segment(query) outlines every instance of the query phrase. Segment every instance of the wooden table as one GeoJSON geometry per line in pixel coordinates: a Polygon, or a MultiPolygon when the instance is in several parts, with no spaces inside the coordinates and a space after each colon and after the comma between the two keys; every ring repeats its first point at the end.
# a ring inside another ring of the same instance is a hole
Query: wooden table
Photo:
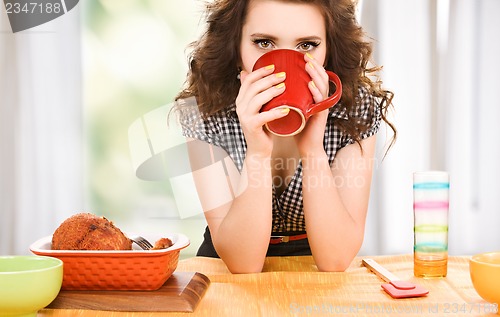
{"type": "Polygon", "coordinates": [[[201,272],[210,278],[211,284],[194,313],[144,313],[74,310],[45,309],[39,312],[38,316],[66,316],[95,317],[114,316],[118,317],[161,316],[214,316],[218,317],[229,316],[369,316],[496,316],[496,307],[482,300],[472,286],[469,274],[468,257],[450,257],[448,265],[448,277],[439,279],[421,279],[413,277],[413,262],[412,255],[374,256],[373,259],[404,280],[412,281],[428,289],[430,294],[425,297],[394,300],[381,289],[382,280],[363,266],[360,258],[356,258],[345,273],[328,273],[318,272],[312,257],[267,257],[263,273],[253,274],[231,274],[220,259],[197,257],[179,261],[177,272],[201,272]]]}

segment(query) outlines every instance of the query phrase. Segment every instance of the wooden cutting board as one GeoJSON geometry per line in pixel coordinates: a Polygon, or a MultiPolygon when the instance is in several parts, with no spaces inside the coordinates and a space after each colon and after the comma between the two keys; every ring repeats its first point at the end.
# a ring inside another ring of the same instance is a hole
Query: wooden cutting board
{"type": "Polygon", "coordinates": [[[58,296],[47,308],[54,309],[75,309],[92,310],[115,311],[144,312],[193,312],[209,286],[210,280],[205,275],[195,272],[175,272],[165,283],[160,289],[153,291],[103,291],[99,290],[93,291],[67,291],[61,290],[58,296]]]}

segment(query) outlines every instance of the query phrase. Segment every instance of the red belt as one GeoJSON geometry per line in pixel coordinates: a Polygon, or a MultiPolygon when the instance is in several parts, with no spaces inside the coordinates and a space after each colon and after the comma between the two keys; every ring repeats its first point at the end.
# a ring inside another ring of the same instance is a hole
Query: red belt
{"type": "Polygon", "coordinates": [[[270,244],[275,244],[286,243],[290,241],[293,241],[305,239],[307,238],[307,234],[298,234],[300,235],[284,236],[271,236],[270,239],[270,244]]]}

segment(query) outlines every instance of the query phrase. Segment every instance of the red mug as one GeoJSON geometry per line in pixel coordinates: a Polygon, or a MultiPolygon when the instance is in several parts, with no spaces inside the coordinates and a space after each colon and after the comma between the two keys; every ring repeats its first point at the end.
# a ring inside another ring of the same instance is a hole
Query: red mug
{"type": "Polygon", "coordinates": [[[340,100],[342,93],[342,85],[338,76],[331,71],[326,71],[330,80],[336,85],[336,91],[326,99],[320,102],[315,104],[311,93],[307,85],[311,79],[305,68],[306,64],[303,54],[297,51],[288,49],[275,49],[261,56],[254,65],[253,70],[274,64],[275,68],[274,73],[286,72],[285,85],[285,91],[281,94],[275,97],[263,106],[260,111],[267,111],[277,108],[289,108],[290,112],[285,117],[274,120],[266,124],[266,128],[272,133],[279,136],[289,136],[297,134],[303,130],[309,117],[316,113],[323,111],[333,106],[340,100]]]}

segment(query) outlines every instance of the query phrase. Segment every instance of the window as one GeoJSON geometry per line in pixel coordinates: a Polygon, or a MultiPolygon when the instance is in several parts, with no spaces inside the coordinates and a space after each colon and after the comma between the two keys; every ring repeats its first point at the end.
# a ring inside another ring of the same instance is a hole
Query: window
{"type": "MultiPolygon", "coordinates": [[[[189,236],[192,244],[181,255],[193,255],[201,241],[205,223],[203,215],[180,220],[170,181],[145,181],[136,177],[132,164],[128,135],[128,130],[135,120],[172,102],[184,83],[187,70],[186,46],[196,38],[200,25],[199,13],[203,10],[202,2],[179,0],[121,1],[91,0],[80,2],[84,9],[83,28],[82,32],[86,150],[86,186],[88,193],[88,211],[106,216],[125,231],[181,232],[189,236]]],[[[166,118],[157,118],[166,122],[166,118]]]]}

